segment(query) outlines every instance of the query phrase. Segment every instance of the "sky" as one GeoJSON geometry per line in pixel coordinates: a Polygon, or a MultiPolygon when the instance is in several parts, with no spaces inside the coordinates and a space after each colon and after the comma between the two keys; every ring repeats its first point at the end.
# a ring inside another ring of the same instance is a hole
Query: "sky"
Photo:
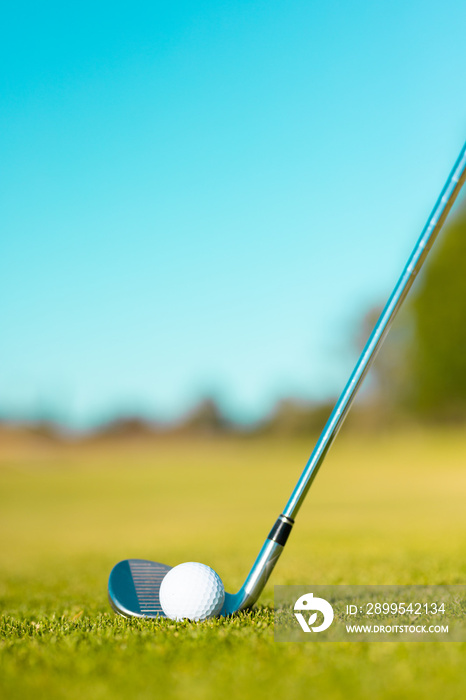
{"type": "Polygon", "coordinates": [[[19,2],[4,7],[0,27],[0,416],[16,420],[53,418],[73,427],[90,427],[120,415],[137,414],[159,420],[174,420],[209,395],[236,421],[255,420],[271,410],[278,399],[289,396],[315,401],[339,394],[358,356],[353,341],[364,312],[387,299],[466,138],[466,5],[463,1],[277,0],[109,2],[19,2]]]}

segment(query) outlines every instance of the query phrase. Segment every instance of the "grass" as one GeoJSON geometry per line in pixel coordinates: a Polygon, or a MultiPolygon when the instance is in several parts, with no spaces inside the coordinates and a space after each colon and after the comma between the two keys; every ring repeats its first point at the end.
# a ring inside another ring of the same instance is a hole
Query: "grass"
{"type": "Polygon", "coordinates": [[[0,696],[7,698],[180,698],[217,698],[223,694],[235,698],[429,698],[456,699],[465,695],[464,643],[351,643],[277,644],[273,638],[273,584],[450,584],[466,582],[466,542],[464,524],[466,436],[458,431],[432,431],[363,436],[343,433],[332,450],[303,507],[293,534],[257,609],[230,619],[201,623],[143,622],[115,617],[105,600],[108,572],[117,560],[128,557],[154,558],[173,565],[187,560],[202,561],[217,570],[231,592],[240,586],[276,515],[280,512],[309,454],[311,441],[267,439],[174,439],[107,441],[76,445],[57,445],[40,438],[4,432],[0,436],[0,696]]]}

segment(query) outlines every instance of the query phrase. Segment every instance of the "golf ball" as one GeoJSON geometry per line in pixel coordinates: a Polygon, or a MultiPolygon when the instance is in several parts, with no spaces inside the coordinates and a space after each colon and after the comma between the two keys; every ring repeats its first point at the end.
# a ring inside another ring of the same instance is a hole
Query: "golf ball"
{"type": "Polygon", "coordinates": [[[188,562],[179,565],[169,570],[163,579],[159,591],[160,601],[163,611],[168,618],[175,620],[186,619],[200,621],[219,615],[224,602],[225,594],[223,583],[217,573],[207,565],[195,562],[188,562]]]}

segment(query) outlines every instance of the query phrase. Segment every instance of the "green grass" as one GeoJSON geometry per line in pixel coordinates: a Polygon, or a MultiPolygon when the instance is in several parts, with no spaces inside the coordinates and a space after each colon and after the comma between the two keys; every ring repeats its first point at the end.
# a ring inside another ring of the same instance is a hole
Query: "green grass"
{"type": "Polygon", "coordinates": [[[113,615],[106,601],[108,571],[117,560],[128,557],[153,558],[174,565],[186,560],[203,561],[218,571],[230,592],[240,586],[276,515],[280,512],[312,448],[311,441],[267,439],[174,440],[106,442],[83,445],[54,445],[38,438],[0,434],[0,696],[7,698],[217,698],[223,695],[236,698],[429,698],[456,699],[466,695],[464,667],[465,643],[349,643],[277,644],[273,638],[273,584],[450,584],[466,582],[465,494],[466,490],[466,436],[459,432],[433,431],[380,436],[342,435],[333,448],[304,505],[286,550],[255,611],[226,620],[190,623],[128,621],[113,615]]]}

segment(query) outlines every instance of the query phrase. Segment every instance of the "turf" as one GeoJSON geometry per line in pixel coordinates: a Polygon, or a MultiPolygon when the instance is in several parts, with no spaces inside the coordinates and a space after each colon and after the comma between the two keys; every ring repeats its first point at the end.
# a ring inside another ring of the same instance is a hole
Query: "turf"
{"type": "Polygon", "coordinates": [[[59,445],[42,438],[4,432],[0,436],[0,696],[7,698],[217,698],[224,695],[234,698],[429,698],[441,695],[443,700],[465,697],[464,643],[349,643],[277,644],[273,638],[273,584],[450,584],[466,582],[466,541],[464,525],[466,437],[462,431],[434,431],[369,435],[341,435],[307,499],[281,561],[255,610],[227,620],[192,623],[127,621],[112,614],[105,597],[108,573],[114,562],[127,557],[154,558],[172,565],[188,560],[207,562],[220,573],[231,593],[240,586],[276,515],[280,512],[309,454],[311,441],[267,439],[193,439],[119,440],[59,445]]]}

